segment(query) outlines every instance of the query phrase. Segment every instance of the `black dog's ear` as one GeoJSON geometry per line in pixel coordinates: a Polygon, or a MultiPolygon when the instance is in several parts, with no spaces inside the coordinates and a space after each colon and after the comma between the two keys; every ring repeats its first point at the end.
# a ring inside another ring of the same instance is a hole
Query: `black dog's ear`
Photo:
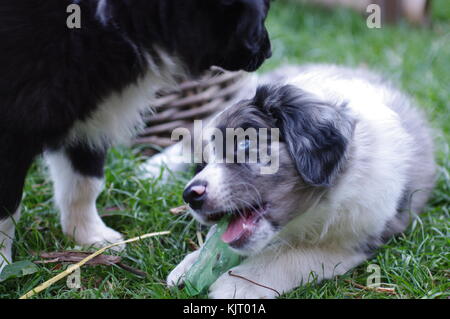
{"type": "Polygon", "coordinates": [[[263,86],[258,89],[253,104],[274,120],[274,126],[280,129],[281,140],[285,142],[298,171],[304,181],[314,186],[329,186],[333,184],[335,178],[340,171],[350,142],[352,138],[354,129],[354,121],[347,113],[344,106],[335,106],[320,100],[313,95],[291,85],[277,87],[263,86]]]}

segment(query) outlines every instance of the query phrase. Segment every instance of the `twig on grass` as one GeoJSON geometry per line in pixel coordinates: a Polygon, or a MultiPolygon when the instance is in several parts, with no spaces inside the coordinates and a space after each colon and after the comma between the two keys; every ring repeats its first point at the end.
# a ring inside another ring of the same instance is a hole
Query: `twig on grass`
{"type": "Polygon", "coordinates": [[[199,247],[193,240],[189,238],[188,240],[187,238],[187,241],[191,249],[194,250],[194,251],[199,249],[199,247]]]}
{"type": "Polygon", "coordinates": [[[197,231],[196,233],[198,242],[198,246],[201,247],[203,246],[204,242],[202,234],[200,231],[197,231]]]}
{"type": "MultiPolygon", "coordinates": [[[[91,254],[86,252],[70,251],[63,251],[65,252],[60,252],[42,253],[40,256],[45,260],[34,261],[35,264],[64,263],[68,263],[75,264],[81,261],[91,254]]],[[[95,266],[100,265],[107,266],[116,265],[121,268],[140,277],[145,278],[148,274],[144,272],[123,263],[122,262],[122,258],[119,256],[105,255],[100,255],[90,260],[90,261],[85,264],[87,266],[95,266]]]]}
{"type": "Polygon", "coordinates": [[[124,270],[129,272],[141,278],[145,278],[149,275],[147,273],[138,269],[132,267],[121,262],[118,262],[116,265],[124,270]]]}
{"type": "Polygon", "coordinates": [[[276,293],[278,296],[279,298],[281,295],[282,294],[275,289],[258,283],[242,276],[238,275],[232,273],[232,271],[229,271],[228,273],[230,276],[238,278],[249,282],[260,287],[268,289],[276,293]]]}
{"type": "Polygon", "coordinates": [[[41,292],[60,280],[71,274],[75,271],[80,268],[94,258],[102,254],[107,250],[114,247],[134,242],[153,237],[166,235],[170,234],[170,231],[160,232],[152,233],[144,235],[127,240],[109,245],[101,249],[87,257],[78,263],[74,265],[69,266],[66,270],[30,291],[21,297],[19,299],[27,299],[41,292]]]}
{"type": "Polygon", "coordinates": [[[351,280],[346,279],[345,282],[349,283],[353,286],[359,289],[368,291],[372,291],[382,293],[386,293],[392,295],[397,295],[395,288],[376,287],[370,287],[359,284],[351,280]]]}
{"type": "Polygon", "coordinates": [[[176,216],[179,216],[187,213],[188,211],[188,205],[184,205],[182,206],[170,209],[170,213],[176,216]]]}

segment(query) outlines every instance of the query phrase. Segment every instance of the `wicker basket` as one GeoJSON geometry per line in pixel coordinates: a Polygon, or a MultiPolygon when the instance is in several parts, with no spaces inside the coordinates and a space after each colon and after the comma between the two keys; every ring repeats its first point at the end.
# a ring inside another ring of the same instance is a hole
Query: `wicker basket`
{"type": "Polygon", "coordinates": [[[182,82],[179,86],[176,91],[168,92],[158,92],[156,100],[152,105],[154,112],[153,114],[145,117],[146,128],[141,133],[135,140],[133,144],[142,146],[145,155],[152,155],[165,148],[174,144],[175,142],[171,140],[171,135],[174,129],[182,127],[188,129],[192,129],[194,120],[204,120],[226,107],[234,100],[241,90],[247,78],[247,73],[243,72],[225,72],[221,70],[215,69],[210,71],[199,80],[182,82]]]}

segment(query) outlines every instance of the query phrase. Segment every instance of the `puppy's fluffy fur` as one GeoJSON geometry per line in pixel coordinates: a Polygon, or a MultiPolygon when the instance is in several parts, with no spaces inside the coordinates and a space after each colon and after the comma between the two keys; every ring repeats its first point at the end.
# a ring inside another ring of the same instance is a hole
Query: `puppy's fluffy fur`
{"type": "MultiPolygon", "coordinates": [[[[254,97],[232,106],[216,117],[210,126],[233,128],[264,127],[281,129],[281,143],[271,143],[271,149],[280,153],[280,168],[276,174],[262,176],[258,168],[265,163],[243,164],[219,164],[214,162],[206,164],[187,186],[186,193],[199,184],[207,187],[199,205],[198,200],[192,213],[202,223],[210,224],[225,213],[233,215],[234,220],[246,220],[240,214],[258,214],[259,218],[251,224],[245,235],[229,244],[235,251],[247,257],[242,264],[233,269],[234,273],[283,293],[287,292],[314,278],[321,280],[345,273],[371,256],[377,247],[396,234],[404,231],[411,219],[424,208],[435,181],[435,167],[432,138],[425,118],[409,98],[378,76],[365,71],[348,69],[335,66],[318,65],[299,68],[287,68],[269,76],[267,85],[259,86],[254,97]]],[[[277,293],[224,273],[210,288],[210,298],[275,298],[277,293]]],[[[184,273],[196,259],[198,251],[188,256],[169,276],[168,283],[172,285],[182,282],[184,273]]]]}
{"type": "Polygon", "coordinates": [[[214,65],[227,69],[255,71],[270,54],[270,44],[264,22],[269,6],[269,0],[219,0],[215,1],[193,0],[1,0],[0,5],[0,259],[0,271],[5,264],[4,259],[11,260],[11,243],[14,232],[14,223],[19,217],[19,205],[26,173],[36,155],[46,152],[55,189],[56,202],[61,212],[63,231],[81,244],[88,245],[118,241],[122,236],[102,223],[95,207],[95,200],[102,187],[103,165],[107,148],[113,143],[124,141],[140,126],[140,113],[151,105],[149,99],[155,91],[162,87],[175,84],[175,78],[189,74],[196,75],[214,65]],[[69,15],[66,8],[76,3],[81,9],[81,28],[68,28],[66,21],[69,15]]]}

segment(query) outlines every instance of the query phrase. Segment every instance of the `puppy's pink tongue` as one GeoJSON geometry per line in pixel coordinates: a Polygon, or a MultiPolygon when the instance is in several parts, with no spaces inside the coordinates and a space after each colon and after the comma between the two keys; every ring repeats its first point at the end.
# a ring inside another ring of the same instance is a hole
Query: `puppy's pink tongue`
{"type": "Polygon", "coordinates": [[[251,232],[254,225],[254,219],[250,217],[239,216],[232,219],[229,224],[228,227],[224,233],[221,238],[224,242],[228,244],[238,240],[247,232],[251,232]]]}

